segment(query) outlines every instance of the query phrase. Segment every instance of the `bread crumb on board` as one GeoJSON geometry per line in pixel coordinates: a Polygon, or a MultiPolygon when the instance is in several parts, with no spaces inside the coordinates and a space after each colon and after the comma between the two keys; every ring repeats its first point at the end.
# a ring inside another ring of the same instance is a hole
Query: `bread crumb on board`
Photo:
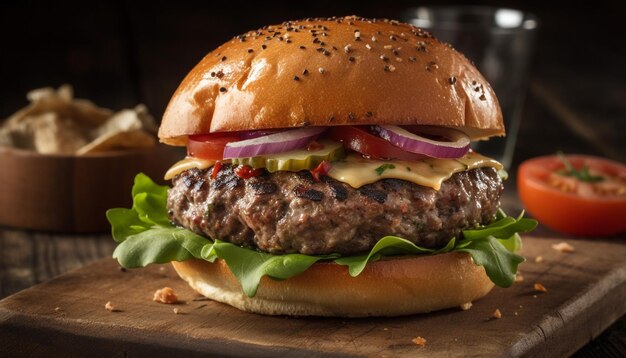
{"type": "Polygon", "coordinates": [[[163,288],[156,290],[153,296],[153,301],[166,304],[173,304],[178,302],[178,299],[173,289],[169,287],[163,287],[163,288]]]}
{"type": "Polygon", "coordinates": [[[519,272],[518,272],[515,277],[515,280],[513,280],[517,283],[523,282],[524,280],[524,279],[523,275],[519,272]]]}
{"type": "Polygon", "coordinates": [[[469,310],[472,306],[473,305],[472,302],[467,302],[462,304],[461,303],[460,308],[464,311],[465,311],[469,310]]]}
{"type": "Polygon", "coordinates": [[[539,256],[535,257],[535,263],[542,263],[544,260],[542,256],[539,256]]]}
{"type": "Polygon", "coordinates": [[[534,290],[540,292],[544,292],[544,293],[548,291],[541,283],[535,283],[534,286],[534,290]]]}
{"type": "Polygon", "coordinates": [[[498,309],[496,309],[493,314],[492,317],[492,318],[496,319],[500,319],[502,316],[501,311],[498,309]]]}
{"type": "Polygon", "coordinates": [[[61,307],[55,307],[54,310],[55,312],[59,312],[63,310],[62,309],[61,307]]]}
{"type": "Polygon", "coordinates": [[[423,338],[419,336],[417,336],[411,340],[411,342],[421,347],[423,347],[425,346],[427,342],[426,339],[423,338]]]}
{"type": "Polygon", "coordinates": [[[174,308],[173,310],[174,314],[179,315],[177,314],[182,314],[183,312],[178,308],[174,308]]]}
{"type": "Polygon", "coordinates": [[[571,253],[575,252],[575,248],[573,246],[566,242],[559,242],[561,243],[551,245],[554,250],[564,253],[571,253]]]}
{"type": "Polygon", "coordinates": [[[105,305],[105,309],[110,312],[114,312],[117,311],[117,310],[111,302],[112,301],[107,301],[105,305]]]}

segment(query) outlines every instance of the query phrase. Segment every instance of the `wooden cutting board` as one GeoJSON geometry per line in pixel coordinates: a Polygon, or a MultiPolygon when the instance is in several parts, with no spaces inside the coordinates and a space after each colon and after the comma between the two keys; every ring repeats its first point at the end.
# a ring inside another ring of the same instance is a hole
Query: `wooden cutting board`
{"type": "Polygon", "coordinates": [[[470,310],[454,309],[428,314],[394,318],[370,318],[364,319],[264,316],[242,312],[228,306],[199,297],[180,279],[169,265],[155,266],[144,269],[121,271],[114,260],[107,259],[18,293],[0,301],[0,356],[173,356],[205,354],[231,356],[422,356],[562,356],[571,354],[595,337],[626,312],[626,243],[620,240],[602,241],[567,240],[577,250],[573,253],[560,253],[550,246],[563,240],[526,237],[523,253],[529,260],[520,267],[525,280],[508,289],[495,288],[487,297],[474,303],[470,310]],[[174,306],[152,302],[154,290],[166,286],[172,287],[183,302],[174,306]],[[427,339],[423,348],[411,342],[417,336],[427,339]],[[546,293],[534,291],[536,281],[548,288],[546,293]],[[104,307],[109,300],[118,311],[109,313],[104,307]],[[500,319],[491,318],[497,308],[503,314],[500,319]],[[543,262],[535,262],[537,256],[542,256],[543,262]]]}

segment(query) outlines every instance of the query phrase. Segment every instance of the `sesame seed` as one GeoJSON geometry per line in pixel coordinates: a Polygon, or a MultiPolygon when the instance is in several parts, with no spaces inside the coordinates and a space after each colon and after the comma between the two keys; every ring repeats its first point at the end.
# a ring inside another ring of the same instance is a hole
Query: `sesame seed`
{"type": "Polygon", "coordinates": [[[219,90],[219,91],[223,93],[227,91],[228,90],[224,87],[220,87],[219,90]]]}
{"type": "Polygon", "coordinates": [[[395,71],[395,66],[391,65],[386,65],[385,64],[384,69],[387,72],[391,72],[395,71]]]}
{"type": "Polygon", "coordinates": [[[355,62],[355,58],[351,56],[348,58],[350,62],[355,62]]]}
{"type": "Polygon", "coordinates": [[[315,38],[313,41],[313,43],[317,43],[316,44],[321,42],[319,38],[315,38]]]}
{"type": "Polygon", "coordinates": [[[300,45],[299,48],[304,50],[305,48],[306,50],[306,47],[302,45],[300,45]]]}
{"type": "Polygon", "coordinates": [[[357,118],[355,116],[351,111],[350,113],[349,111],[348,116],[351,121],[353,121],[357,118]]]}
{"type": "Polygon", "coordinates": [[[389,39],[393,41],[396,41],[397,38],[395,36],[391,35],[390,37],[389,35],[389,39]]]}
{"type": "Polygon", "coordinates": [[[388,57],[384,54],[382,54],[381,56],[380,54],[380,59],[384,61],[388,61],[388,57]]]}
{"type": "Polygon", "coordinates": [[[366,44],[365,47],[369,50],[371,51],[372,47],[368,44],[366,44]]]}
{"type": "Polygon", "coordinates": [[[377,41],[377,38],[374,36],[372,36],[371,39],[374,43],[375,42],[377,41]]]}
{"type": "Polygon", "coordinates": [[[268,47],[264,44],[260,46],[263,48],[261,49],[265,49],[268,47]]]}
{"type": "Polygon", "coordinates": [[[386,45],[382,47],[387,50],[392,49],[393,46],[391,45],[386,45]]]}
{"type": "Polygon", "coordinates": [[[325,73],[325,69],[323,67],[319,67],[318,70],[320,74],[324,74],[325,73]]]}
{"type": "Polygon", "coordinates": [[[397,62],[402,62],[403,61],[402,58],[398,57],[396,57],[395,60],[397,62]]]}
{"type": "Polygon", "coordinates": [[[347,44],[344,48],[344,50],[346,53],[350,53],[352,51],[351,46],[349,43],[348,46],[347,44]]]}
{"type": "Polygon", "coordinates": [[[416,61],[416,57],[409,57],[409,61],[411,62],[415,62],[416,61]]]}
{"type": "Polygon", "coordinates": [[[304,69],[302,73],[302,75],[308,75],[309,71],[306,69],[304,69]]]}
{"type": "Polygon", "coordinates": [[[247,50],[248,53],[252,53],[253,51],[254,50],[250,48],[248,49],[247,50]]]}
{"type": "Polygon", "coordinates": [[[224,56],[221,58],[221,61],[225,61],[227,58],[228,57],[224,56]]]}
{"type": "Polygon", "coordinates": [[[449,80],[450,84],[454,85],[456,82],[456,77],[454,76],[450,77],[449,80]]]}
{"type": "Polygon", "coordinates": [[[292,42],[290,39],[286,39],[285,42],[286,43],[288,44],[292,42]]]}
{"type": "Polygon", "coordinates": [[[292,78],[296,81],[299,81],[301,79],[297,76],[295,76],[292,78]]]}
{"type": "Polygon", "coordinates": [[[485,101],[486,99],[486,97],[483,93],[479,98],[481,101],[485,101]]]}
{"type": "Polygon", "coordinates": [[[372,117],[373,115],[374,114],[370,111],[369,111],[365,113],[366,117],[372,117]]]}

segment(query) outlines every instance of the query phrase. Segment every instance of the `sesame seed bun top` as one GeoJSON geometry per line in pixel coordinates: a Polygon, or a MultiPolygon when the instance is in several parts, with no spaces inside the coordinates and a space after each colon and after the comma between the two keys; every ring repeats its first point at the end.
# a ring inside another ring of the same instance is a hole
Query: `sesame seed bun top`
{"type": "Polygon", "coordinates": [[[340,18],[298,20],[266,27],[237,36],[205,56],[185,78],[174,94],[165,112],[159,132],[160,141],[174,145],[185,145],[188,135],[217,132],[290,127],[374,124],[416,125],[438,125],[459,128],[475,140],[504,134],[501,110],[492,88],[469,60],[448,45],[440,42],[427,32],[411,25],[387,20],[366,19],[352,16],[340,18]]]}

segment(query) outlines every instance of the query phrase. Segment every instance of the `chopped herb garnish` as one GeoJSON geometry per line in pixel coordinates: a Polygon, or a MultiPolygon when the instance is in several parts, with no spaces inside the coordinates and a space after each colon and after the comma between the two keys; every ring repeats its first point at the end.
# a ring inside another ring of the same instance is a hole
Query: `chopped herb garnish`
{"type": "Polygon", "coordinates": [[[558,173],[564,176],[572,177],[572,176],[583,182],[587,182],[592,183],[603,181],[605,177],[598,175],[592,175],[589,171],[589,167],[584,164],[580,170],[575,169],[566,157],[562,151],[558,151],[557,154],[565,166],[565,170],[558,171],[558,173]]]}
{"type": "Polygon", "coordinates": [[[379,176],[382,175],[383,172],[388,169],[395,169],[395,165],[387,163],[385,164],[384,164],[375,169],[376,172],[379,176]]]}

